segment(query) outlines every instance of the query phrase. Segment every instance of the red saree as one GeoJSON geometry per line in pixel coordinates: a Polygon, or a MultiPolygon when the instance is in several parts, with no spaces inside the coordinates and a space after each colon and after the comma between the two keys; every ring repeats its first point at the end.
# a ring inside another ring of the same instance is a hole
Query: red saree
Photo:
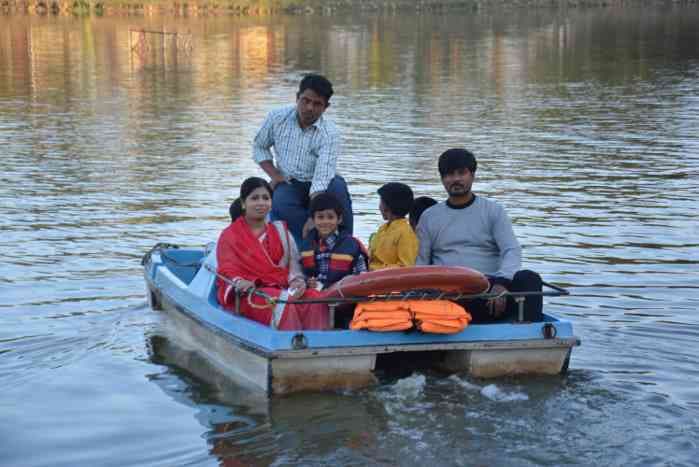
{"type": "MultiPolygon", "coordinates": [[[[254,235],[244,218],[240,217],[221,233],[217,246],[218,273],[230,279],[240,278],[254,282],[257,289],[273,297],[278,297],[289,285],[289,262],[298,260],[289,251],[286,264],[280,264],[285,256],[284,244],[276,227],[269,222],[259,239],[254,235]]],[[[276,328],[281,330],[328,329],[328,307],[321,304],[286,304],[277,319],[276,328]]],[[[263,298],[255,295],[248,300],[248,296],[240,297],[240,311],[243,316],[269,326],[273,320],[274,305],[268,305],[263,298]]],[[[217,282],[218,291],[217,296],[219,302],[227,311],[233,311],[235,306],[235,294],[231,287],[219,278],[217,282]]],[[[314,291],[307,291],[301,298],[312,298],[314,291]]],[[[294,241],[291,237],[287,236],[286,245],[294,241]]]]}

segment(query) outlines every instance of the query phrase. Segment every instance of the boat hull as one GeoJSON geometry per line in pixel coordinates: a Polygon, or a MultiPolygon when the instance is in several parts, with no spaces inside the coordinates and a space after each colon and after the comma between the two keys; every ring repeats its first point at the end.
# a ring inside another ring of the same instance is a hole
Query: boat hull
{"type": "Polygon", "coordinates": [[[341,330],[319,331],[277,331],[241,317],[226,313],[203,298],[195,285],[189,285],[179,279],[156,254],[146,266],[145,277],[152,308],[162,311],[166,337],[175,341],[181,347],[198,354],[226,378],[234,382],[271,395],[310,391],[353,389],[373,384],[376,380],[377,362],[387,355],[398,358],[399,366],[414,359],[417,354],[428,355],[428,367],[449,372],[468,373],[475,377],[487,378],[512,375],[555,375],[566,371],[572,348],[580,343],[573,335],[571,323],[548,316],[546,323],[514,323],[471,325],[459,334],[447,335],[395,332],[386,333],[341,330]],[[553,332],[545,332],[545,326],[553,327],[553,332]]]}
{"type": "Polygon", "coordinates": [[[234,383],[248,386],[272,394],[287,394],[296,392],[362,388],[375,383],[376,378],[373,372],[375,367],[376,355],[373,350],[348,349],[338,352],[327,351],[321,352],[311,349],[281,352],[268,352],[242,342],[234,336],[207,326],[189,314],[186,310],[174,303],[167,297],[151,289],[151,296],[157,297],[159,308],[165,318],[162,322],[166,337],[173,340],[182,348],[199,354],[214,368],[234,383]]]}

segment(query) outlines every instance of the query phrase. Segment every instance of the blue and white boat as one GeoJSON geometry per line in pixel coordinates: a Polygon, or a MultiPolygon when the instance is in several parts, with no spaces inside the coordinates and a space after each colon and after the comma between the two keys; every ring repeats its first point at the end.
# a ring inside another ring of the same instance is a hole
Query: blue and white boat
{"type": "MultiPolygon", "coordinates": [[[[449,372],[466,372],[475,377],[487,378],[500,376],[537,374],[552,375],[564,373],[567,369],[573,347],[580,344],[570,322],[545,314],[543,322],[520,322],[470,325],[458,334],[429,334],[418,332],[378,332],[337,329],[322,331],[280,331],[223,310],[218,304],[216,297],[215,253],[204,249],[186,249],[166,244],[158,244],[143,257],[144,273],[151,306],[167,315],[166,333],[180,346],[197,353],[213,367],[235,383],[253,387],[269,395],[316,390],[331,390],[362,387],[376,382],[374,372],[387,362],[395,363],[420,361],[432,368],[449,372]]],[[[554,286],[554,291],[543,295],[561,295],[568,292],[554,286]]]]}

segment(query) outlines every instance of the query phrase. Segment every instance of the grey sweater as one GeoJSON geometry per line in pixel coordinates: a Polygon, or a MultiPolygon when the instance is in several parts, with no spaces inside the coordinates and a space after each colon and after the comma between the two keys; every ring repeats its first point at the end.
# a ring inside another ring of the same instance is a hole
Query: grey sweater
{"type": "Polygon", "coordinates": [[[521,267],[521,248],[514,234],[511,222],[505,210],[495,201],[476,196],[472,203],[463,208],[453,208],[442,202],[426,210],[421,216],[417,230],[419,249],[416,265],[434,265],[466,266],[492,276],[505,278],[511,280],[513,276],[521,267]]]}

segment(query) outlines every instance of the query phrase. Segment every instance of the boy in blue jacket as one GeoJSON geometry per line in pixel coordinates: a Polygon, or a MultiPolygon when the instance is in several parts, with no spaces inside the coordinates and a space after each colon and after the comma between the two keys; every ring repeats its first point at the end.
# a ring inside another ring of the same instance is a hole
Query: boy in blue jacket
{"type": "Polygon", "coordinates": [[[307,279],[308,287],[320,290],[333,284],[348,275],[367,271],[368,254],[362,242],[351,235],[342,228],[342,207],[340,203],[331,193],[320,193],[311,200],[309,208],[311,217],[315,226],[303,240],[301,250],[301,260],[303,271],[307,279]]]}

